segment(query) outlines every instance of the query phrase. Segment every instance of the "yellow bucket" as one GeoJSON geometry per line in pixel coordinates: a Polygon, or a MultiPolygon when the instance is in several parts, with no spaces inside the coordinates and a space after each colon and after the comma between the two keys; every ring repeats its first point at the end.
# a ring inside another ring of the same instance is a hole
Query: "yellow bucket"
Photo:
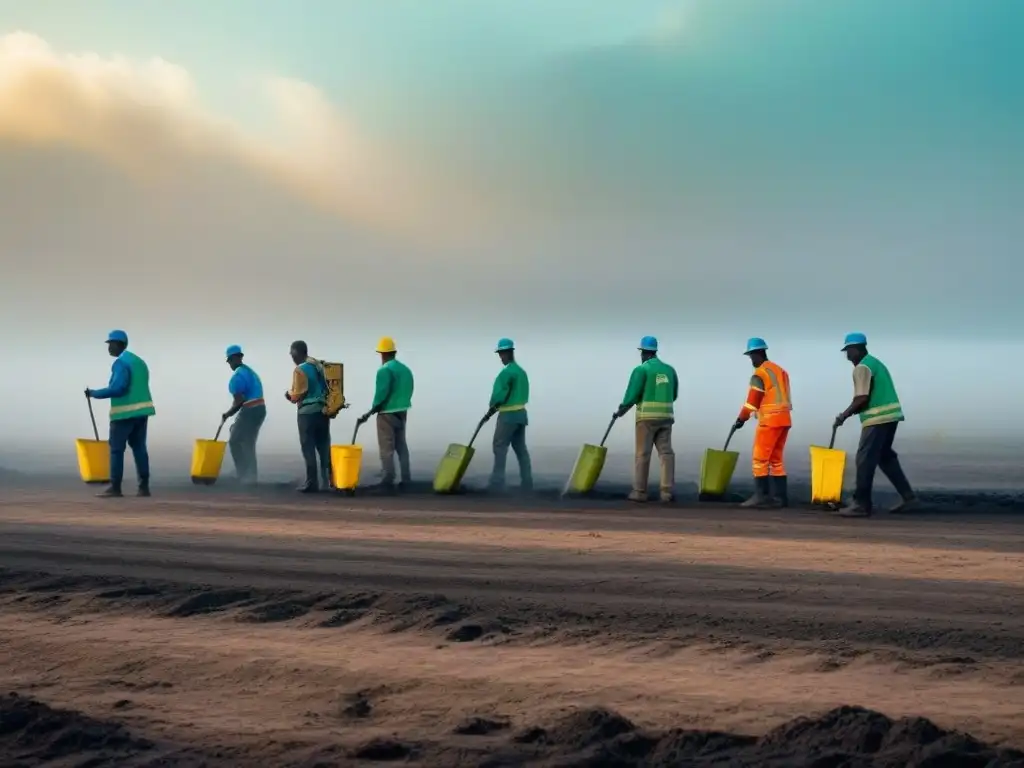
{"type": "Polygon", "coordinates": [[[348,445],[331,445],[331,466],[334,485],[337,490],[352,491],[357,487],[361,468],[362,446],[352,444],[348,445]]]}
{"type": "Polygon", "coordinates": [[[837,504],[841,502],[846,459],[846,452],[841,450],[816,446],[810,446],[812,498],[812,504],[837,504]]]}
{"type": "Polygon", "coordinates": [[[224,457],[227,444],[225,441],[202,439],[196,439],[194,448],[191,466],[191,479],[194,484],[201,485],[211,485],[215,483],[219,476],[224,457]]]}
{"type": "Polygon", "coordinates": [[[81,479],[88,484],[104,484],[110,482],[110,458],[108,442],[91,439],[76,439],[76,447],[81,479]]]}

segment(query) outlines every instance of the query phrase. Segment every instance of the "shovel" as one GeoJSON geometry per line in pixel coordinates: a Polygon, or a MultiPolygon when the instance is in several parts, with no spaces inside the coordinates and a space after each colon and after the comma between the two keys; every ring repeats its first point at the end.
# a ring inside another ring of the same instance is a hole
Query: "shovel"
{"type": "Polygon", "coordinates": [[[563,497],[571,493],[584,494],[592,491],[602,471],[607,455],[607,449],[605,443],[618,416],[614,414],[601,440],[598,445],[584,444],[574,466],[561,495],[563,497]]]}
{"type": "Polygon", "coordinates": [[[839,504],[841,500],[846,460],[846,452],[834,448],[838,427],[834,425],[832,429],[830,442],[827,448],[810,445],[811,477],[811,495],[813,504],[823,504],[831,507],[839,504]]]}
{"type": "Polygon", "coordinates": [[[703,456],[700,475],[699,496],[700,500],[719,499],[725,496],[739,457],[739,453],[727,450],[731,440],[737,430],[735,423],[730,430],[722,450],[706,449],[703,456]]]}
{"type": "Polygon", "coordinates": [[[436,470],[433,482],[433,490],[437,493],[453,493],[460,487],[462,479],[475,453],[473,444],[483,426],[490,419],[490,413],[481,419],[472,435],[468,445],[453,444],[449,445],[436,470]]]}

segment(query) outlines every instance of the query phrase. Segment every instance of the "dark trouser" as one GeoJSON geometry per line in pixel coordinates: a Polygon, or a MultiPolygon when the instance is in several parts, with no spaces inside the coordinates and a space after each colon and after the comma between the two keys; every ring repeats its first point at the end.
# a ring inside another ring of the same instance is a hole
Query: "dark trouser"
{"type": "Polygon", "coordinates": [[[410,460],[406,437],[407,411],[391,413],[378,413],[376,418],[378,443],[383,473],[382,483],[386,485],[393,485],[395,481],[395,467],[394,456],[398,454],[401,479],[402,484],[408,486],[411,481],[410,460]]]}
{"type": "Polygon", "coordinates": [[[319,464],[324,487],[329,487],[331,474],[330,451],[330,420],[327,415],[321,413],[301,414],[297,416],[300,445],[306,469],[306,485],[311,488],[319,487],[317,471],[317,457],[319,454],[319,464]]]}
{"type": "Polygon", "coordinates": [[[147,447],[148,416],[111,420],[109,431],[111,487],[121,490],[124,471],[124,458],[126,447],[131,447],[140,486],[148,485],[150,474],[149,458],[147,447]]]}
{"type": "Polygon", "coordinates": [[[872,492],[874,476],[876,468],[880,469],[893,485],[902,498],[910,498],[913,492],[899,462],[897,454],[892,447],[899,421],[863,427],[856,456],[856,489],[854,493],[854,502],[868,510],[872,510],[872,492]]]}
{"type": "Polygon", "coordinates": [[[494,463],[489,485],[497,490],[505,486],[507,454],[510,446],[518,460],[521,489],[531,489],[533,484],[531,459],[526,445],[525,434],[528,423],[525,411],[499,412],[493,438],[494,463]]]}
{"type": "Polygon", "coordinates": [[[265,405],[257,405],[241,408],[230,428],[229,446],[239,482],[246,484],[255,484],[257,480],[257,464],[256,443],[261,427],[265,420],[267,411],[265,405]]]}

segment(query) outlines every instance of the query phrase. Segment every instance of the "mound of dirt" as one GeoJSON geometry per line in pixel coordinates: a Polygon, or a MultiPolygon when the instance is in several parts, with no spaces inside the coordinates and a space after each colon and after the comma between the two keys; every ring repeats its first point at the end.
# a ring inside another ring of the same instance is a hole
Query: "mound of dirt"
{"type": "Polygon", "coordinates": [[[62,758],[76,757],[75,765],[99,765],[123,760],[141,753],[147,753],[156,746],[148,740],[134,736],[121,725],[100,721],[72,711],[55,709],[32,699],[13,694],[0,696],[0,763],[9,766],[49,764],[62,758]]]}
{"type": "Polygon", "coordinates": [[[560,765],[589,766],[609,765],[654,768],[683,765],[695,767],[737,765],[795,768],[802,766],[842,766],[846,768],[918,768],[946,766],[969,768],[1024,768],[1024,752],[987,745],[966,734],[945,730],[924,718],[891,719],[880,713],[858,707],[844,706],[816,718],[801,718],[785,724],[759,738],[718,732],[675,729],[664,733],[643,732],[623,716],[601,709],[579,710],[548,726],[532,728],[514,735],[513,741],[522,747],[533,746],[533,758],[546,758],[560,765]]]}

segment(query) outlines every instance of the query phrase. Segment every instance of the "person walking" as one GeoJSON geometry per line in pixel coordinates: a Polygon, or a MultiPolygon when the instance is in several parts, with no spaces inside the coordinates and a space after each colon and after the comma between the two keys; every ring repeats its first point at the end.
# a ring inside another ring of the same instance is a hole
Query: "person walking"
{"type": "Polygon", "coordinates": [[[305,482],[296,489],[303,493],[316,493],[322,488],[327,491],[331,488],[330,431],[330,419],[326,412],[327,396],[327,385],[326,378],[321,362],[309,356],[306,341],[294,341],[290,348],[290,356],[295,365],[291,389],[285,393],[285,398],[297,406],[297,422],[300,446],[305,466],[305,482]],[[319,482],[317,472],[317,460],[318,456],[320,473],[319,482]]]}
{"type": "Polygon", "coordinates": [[[396,358],[397,348],[393,339],[385,336],[380,339],[376,349],[381,358],[381,365],[376,372],[374,400],[371,409],[358,419],[360,424],[366,423],[372,415],[376,415],[377,433],[383,475],[380,488],[386,493],[395,492],[395,453],[398,455],[401,480],[400,489],[408,489],[411,482],[410,458],[407,443],[407,415],[411,407],[414,388],[414,379],[411,369],[396,358]]]}
{"type": "Polygon", "coordinates": [[[755,337],[748,340],[745,354],[750,360],[755,370],[750,379],[746,400],[733,426],[738,430],[755,414],[758,421],[752,452],[752,466],[756,492],[739,506],[744,507],[788,507],[788,483],[784,460],[784,451],[792,424],[791,417],[792,406],[789,376],[786,370],[768,359],[766,342],[761,338],[755,337]]]}
{"type": "Polygon", "coordinates": [[[658,358],[658,340],[652,336],[644,336],[639,347],[641,363],[633,369],[621,404],[614,414],[615,418],[622,418],[631,408],[636,407],[635,454],[633,488],[628,498],[631,502],[647,502],[650,460],[653,448],[657,448],[661,465],[660,480],[660,501],[666,504],[674,500],[674,476],[675,460],[671,438],[674,421],[674,403],[678,397],[678,378],[674,368],[658,358]]]}
{"type": "Polygon", "coordinates": [[[835,418],[834,427],[839,428],[853,415],[858,415],[862,426],[856,458],[856,487],[851,502],[839,510],[838,514],[845,517],[868,517],[873,513],[872,492],[875,470],[879,467],[902,498],[889,512],[907,511],[917,504],[916,496],[904,473],[893,445],[898,424],[905,419],[900,401],[889,370],[880,360],[868,353],[866,336],[861,333],[849,333],[845,338],[842,350],[853,367],[854,396],[850,405],[835,418]]]}
{"type": "Polygon", "coordinates": [[[138,496],[150,497],[150,463],[147,445],[148,419],[155,414],[149,381],[149,368],[141,358],[128,350],[128,336],[124,330],[112,330],[107,337],[108,352],[114,359],[107,388],[85,390],[86,397],[111,400],[109,433],[110,459],[110,486],[98,496],[105,498],[118,498],[123,496],[122,487],[126,446],[131,448],[138,477],[138,496]]]}
{"type": "Polygon", "coordinates": [[[518,460],[521,491],[531,491],[533,486],[531,459],[527,448],[525,435],[528,422],[526,407],[529,399],[529,382],[527,374],[515,359],[515,346],[510,338],[501,338],[495,349],[503,366],[494,381],[487,418],[498,415],[493,438],[494,463],[489,485],[491,491],[502,492],[505,487],[507,454],[510,446],[518,460]]]}
{"type": "Polygon", "coordinates": [[[256,485],[258,477],[256,443],[267,414],[261,379],[251,367],[243,362],[244,355],[241,346],[231,344],[226,351],[226,361],[233,372],[228,384],[228,390],[233,398],[232,406],[222,417],[224,421],[238,414],[230,428],[229,447],[239,483],[245,485],[256,485]]]}

